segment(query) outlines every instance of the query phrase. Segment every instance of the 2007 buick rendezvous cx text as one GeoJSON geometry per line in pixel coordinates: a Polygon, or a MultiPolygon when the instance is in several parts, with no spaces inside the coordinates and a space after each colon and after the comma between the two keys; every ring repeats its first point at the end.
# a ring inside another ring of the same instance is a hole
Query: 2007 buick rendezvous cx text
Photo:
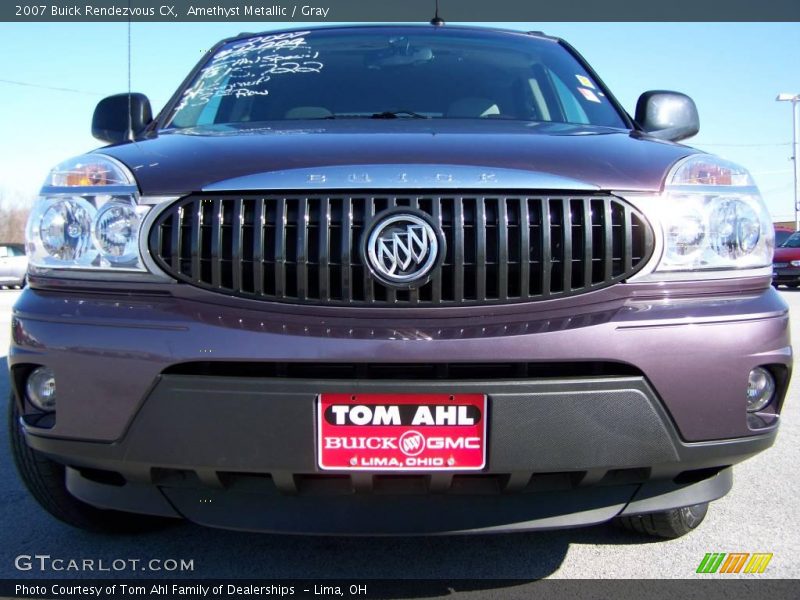
{"type": "Polygon", "coordinates": [[[95,109],[93,135],[111,144],[53,168],[28,224],[29,284],[14,308],[10,364],[13,386],[10,420],[16,463],[34,498],[56,517],[84,529],[125,531],[180,517],[211,526],[282,532],[398,534],[516,530],[582,525],[610,520],[649,534],[672,537],[691,531],[732,484],[731,466],[773,444],[792,363],[787,306],[770,285],[773,229],[758,190],[746,169],[677,143],[699,130],[695,103],[678,92],[646,91],[630,118],[582,58],[565,42],[545,35],[448,26],[362,26],[245,35],[222,41],[207,54],[155,120],[143,94],[109,96],[95,109]]]}

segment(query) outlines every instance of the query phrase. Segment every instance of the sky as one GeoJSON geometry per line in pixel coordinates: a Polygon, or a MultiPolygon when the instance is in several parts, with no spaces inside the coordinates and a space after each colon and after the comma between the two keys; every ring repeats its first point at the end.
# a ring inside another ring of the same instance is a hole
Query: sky
{"type": "MultiPolygon", "coordinates": [[[[483,25],[525,30],[538,30],[567,39],[586,58],[628,112],[633,113],[639,93],[655,88],[685,92],[697,102],[701,123],[700,134],[683,142],[739,163],[751,171],[775,220],[793,220],[792,131],[791,103],[774,101],[779,92],[800,93],[800,23],[487,23],[483,25]]],[[[128,90],[128,46],[127,23],[1,23],[0,28],[0,126],[4,135],[0,150],[0,194],[7,199],[33,198],[49,170],[57,163],[102,145],[89,134],[93,108],[102,97],[128,90]]],[[[244,31],[263,31],[301,24],[258,23],[133,23],[131,27],[131,89],[148,95],[157,113],[206,50],[222,38],[244,31]]]]}

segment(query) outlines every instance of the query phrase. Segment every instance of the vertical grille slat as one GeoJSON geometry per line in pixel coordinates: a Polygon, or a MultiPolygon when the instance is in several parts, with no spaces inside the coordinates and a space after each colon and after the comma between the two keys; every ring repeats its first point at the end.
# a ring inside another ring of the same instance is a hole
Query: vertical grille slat
{"type": "Polygon", "coordinates": [[[341,275],[342,297],[343,301],[348,302],[352,301],[352,259],[351,255],[352,239],[353,217],[353,202],[351,198],[344,198],[342,206],[343,215],[341,237],[341,275]]]}
{"type": "MultiPolygon", "coordinates": [[[[408,300],[409,304],[414,305],[418,305],[420,300],[420,291],[418,287],[408,290],[408,300]]],[[[412,197],[410,201],[409,206],[414,209],[418,211],[420,204],[420,199],[417,197],[412,197]]]]}
{"type": "MultiPolygon", "coordinates": [[[[363,276],[364,300],[369,303],[373,303],[375,299],[374,292],[373,279],[370,275],[369,270],[366,266],[362,266],[363,276]]],[[[365,205],[363,215],[363,229],[365,235],[366,233],[366,228],[375,216],[375,199],[371,197],[365,198],[365,205]]]]}
{"type": "Polygon", "coordinates": [[[191,205],[191,231],[190,235],[191,267],[190,276],[196,280],[201,278],[201,246],[202,204],[202,200],[194,200],[191,205]]]}
{"type": "Polygon", "coordinates": [[[551,252],[552,248],[552,234],[550,221],[551,216],[549,199],[545,198],[541,203],[541,232],[540,236],[541,242],[541,289],[543,294],[549,292],[551,286],[552,258],[551,252]]]}
{"type": "Polygon", "coordinates": [[[507,201],[504,197],[498,200],[498,243],[499,247],[498,260],[498,292],[497,297],[501,300],[506,300],[508,296],[508,224],[507,201]]]}
{"type": "Polygon", "coordinates": [[[601,288],[625,280],[642,268],[653,253],[654,233],[642,214],[623,200],[609,195],[542,195],[534,191],[487,195],[475,190],[397,192],[383,190],[372,192],[293,192],[287,196],[270,194],[189,196],[163,208],[149,234],[150,251],[159,267],[180,281],[222,293],[279,302],[343,306],[440,306],[494,304],[559,298],[601,288]],[[426,214],[445,239],[441,265],[425,283],[411,289],[396,289],[377,280],[364,262],[362,245],[377,214],[405,208],[426,214]]]}
{"type": "Polygon", "coordinates": [[[252,266],[254,295],[262,295],[264,292],[264,241],[265,233],[264,229],[265,223],[265,200],[259,197],[254,204],[253,233],[252,266]]]}
{"type": "Polygon", "coordinates": [[[454,257],[453,262],[454,266],[453,271],[453,297],[456,302],[461,302],[464,298],[464,229],[463,225],[464,215],[463,197],[456,197],[454,203],[453,235],[454,241],[453,255],[454,257]]]}
{"type": "Polygon", "coordinates": [[[476,251],[476,300],[481,301],[487,298],[486,287],[486,206],[485,202],[477,202],[476,210],[477,212],[477,221],[475,225],[476,251]]]}
{"type": "Polygon", "coordinates": [[[633,267],[633,243],[631,231],[632,231],[632,215],[629,206],[624,206],[624,234],[623,238],[624,250],[624,264],[623,268],[625,272],[631,271],[633,267]]]}
{"type": "Polygon", "coordinates": [[[520,210],[520,299],[526,299],[529,295],[530,263],[530,234],[529,225],[530,216],[528,202],[526,198],[521,198],[519,202],[520,210]]]}
{"type": "MultiPolygon", "coordinates": [[[[431,300],[432,304],[439,304],[442,300],[442,277],[434,277],[429,285],[431,285],[431,300]]],[[[443,219],[442,214],[442,200],[432,202],[432,215],[434,224],[438,225],[440,230],[442,230],[443,219]]],[[[451,251],[447,248],[448,255],[451,251]]]]}
{"type": "Polygon", "coordinates": [[[182,243],[182,232],[185,210],[182,205],[176,210],[174,214],[169,216],[170,228],[170,253],[168,256],[170,266],[173,272],[180,273],[181,269],[182,243]]]}
{"type": "Polygon", "coordinates": [[[613,266],[613,243],[612,212],[610,199],[605,198],[603,202],[603,228],[604,238],[603,249],[604,257],[603,261],[604,267],[604,273],[603,280],[609,280],[612,278],[613,266]]]}
{"type": "Polygon", "coordinates": [[[211,257],[212,286],[216,288],[221,287],[221,241],[222,229],[224,220],[222,210],[222,199],[215,199],[213,202],[213,209],[214,221],[212,224],[211,257]]]}
{"type": "Polygon", "coordinates": [[[571,292],[572,284],[572,263],[573,259],[572,254],[572,221],[571,202],[569,198],[564,198],[562,202],[563,223],[562,228],[563,252],[563,285],[562,290],[567,293],[571,292]]]}
{"type": "Polygon", "coordinates": [[[330,199],[324,198],[320,200],[320,214],[318,256],[317,259],[318,264],[319,298],[325,301],[329,300],[330,296],[329,286],[330,274],[329,266],[330,246],[331,204],[330,199]]]}
{"type": "Polygon", "coordinates": [[[587,289],[592,288],[593,274],[593,238],[592,225],[593,221],[592,206],[592,200],[587,198],[583,200],[583,215],[584,237],[584,253],[583,260],[584,278],[583,287],[587,289]]]}
{"type": "Polygon", "coordinates": [[[286,229],[287,221],[286,198],[278,198],[276,202],[275,251],[275,296],[279,298],[284,297],[286,293],[286,229]]]}
{"type": "Polygon", "coordinates": [[[306,298],[308,287],[308,220],[309,200],[306,198],[301,198],[298,203],[296,226],[296,282],[297,295],[298,299],[302,300],[306,298]]]}
{"type": "Polygon", "coordinates": [[[243,199],[237,197],[233,204],[232,231],[231,254],[232,285],[233,289],[241,289],[242,285],[242,236],[243,214],[243,199]]]}

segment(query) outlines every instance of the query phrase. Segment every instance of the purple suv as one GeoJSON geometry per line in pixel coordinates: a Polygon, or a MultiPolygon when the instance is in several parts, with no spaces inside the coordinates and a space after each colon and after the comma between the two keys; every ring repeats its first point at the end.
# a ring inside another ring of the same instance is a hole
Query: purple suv
{"type": "Polygon", "coordinates": [[[657,90],[641,95],[632,120],[586,63],[565,41],[539,34],[444,26],[364,26],[247,34],[223,41],[210,50],[155,119],[143,94],[112,95],[95,109],[93,134],[111,144],[53,168],[28,223],[29,285],[13,309],[10,420],[14,453],[21,477],[41,506],[66,523],[93,530],[124,531],[182,518],[210,526],[278,532],[392,534],[530,530],[616,521],[633,530],[666,537],[683,535],[701,523],[710,502],[732,488],[731,466],[769,447],[775,438],[792,362],[787,305],[770,285],[774,230],[757,188],[744,168],[675,142],[698,132],[696,105],[685,95],[657,90]]]}

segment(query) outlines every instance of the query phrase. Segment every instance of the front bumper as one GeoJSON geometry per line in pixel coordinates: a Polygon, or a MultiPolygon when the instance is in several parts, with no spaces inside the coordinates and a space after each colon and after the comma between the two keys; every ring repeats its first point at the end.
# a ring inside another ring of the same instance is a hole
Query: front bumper
{"type": "Polygon", "coordinates": [[[616,515],[654,511],[716,499],[731,485],[730,466],[770,446],[774,439],[791,364],[787,306],[772,289],[744,295],[668,300],[610,298],[576,314],[575,307],[481,319],[376,320],[268,313],[250,306],[234,308],[170,296],[128,297],[28,290],[15,307],[13,344],[9,358],[17,389],[30,365],[47,365],[55,371],[60,395],[55,425],[49,429],[26,425],[28,444],[68,465],[68,487],[74,495],[96,506],[186,518],[204,524],[234,528],[325,533],[429,533],[562,527],[604,521],[616,515]],[[471,474],[322,473],[316,466],[314,400],[321,392],[398,392],[486,393],[489,398],[488,465],[482,472],[471,474]],[[402,379],[369,376],[369,365],[443,365],[502,362],[536,365],[520,377],[402,379]],[[780,397],[755,425],[743,408],[748,370],[766,364],[779,373],[780,397]],[[321,364],[356,365],[355,374],[329,378],[317,375],[321,364]],[[303,377],[304,364],[314,376],[303,377]]]}
{"type": "Polygon", "coordinates": [[[470,532],[561,527],[601,522],[618,515],[659,510],[716,499],[728,491],[731,484],[730,466],[773,444],[775,432],[740,439],[688,444],[680,440],[651,389],[641,377],[590,378],[528,382],[437,382],[399,381],[391,383],[360,382],[359,393],[443,391],[458,393],[486,392],[491,400],[487,469],[474,474],[319,473],[315,464],[313,406],[318,391],[353,391],[354,383],[334,380],[312,382],[283,379],[197,377],[162,375],[121,442],[109,444],[60,440],[27,434],[30,446],[69,464],[68,488],[77,497],[98,506],[166,516],[182,516],[201,524],[238,529],[335,534],[470,532]]]}

